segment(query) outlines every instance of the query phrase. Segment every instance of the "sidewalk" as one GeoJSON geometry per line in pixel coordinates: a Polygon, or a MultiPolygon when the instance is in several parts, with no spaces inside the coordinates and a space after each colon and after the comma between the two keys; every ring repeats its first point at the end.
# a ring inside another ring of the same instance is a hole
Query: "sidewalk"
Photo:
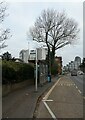
{"type": "Polygon", "coordinates": [[[21,89],[9,94],[9,95],[6,96],[2,98],[2,118],[33,118],[33,114],[36,106],[37,100],[41,97],[43,93],[47,91],[47,90],[51,88],[52,85],[56,82],[58,78],[56,77],[54,78],[52,78],[52,82],[44,84],[43,86],[38,86],[38,92],[35,92],[35,86],[33,85],[34,86],[29,86],[25,88],[21,89]]]}

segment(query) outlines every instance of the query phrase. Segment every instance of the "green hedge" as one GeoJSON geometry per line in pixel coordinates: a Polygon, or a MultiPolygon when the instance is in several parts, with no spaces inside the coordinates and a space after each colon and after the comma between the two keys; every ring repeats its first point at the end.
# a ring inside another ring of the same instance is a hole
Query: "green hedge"
{"type": "Polygon", "coordinates": [[[26,80],[33,79],[34,77],[34,67],[29,64],[21,63],[17,63],[12,61],[8,61],[4,60],[3,62],[2,60],[2,82],[3,84],[14,83],[20,82],[26,80]]]}

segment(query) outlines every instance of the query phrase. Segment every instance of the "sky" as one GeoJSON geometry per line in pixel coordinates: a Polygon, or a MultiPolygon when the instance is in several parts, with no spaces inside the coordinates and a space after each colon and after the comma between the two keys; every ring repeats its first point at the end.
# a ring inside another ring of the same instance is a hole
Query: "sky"
{"type": "Polygon", "coordinates": [[[29,33],[29,28],[33,25],[37,18],[41,13],[43,10],[44,9],[54,9],[60,12],[62,12],[64,10],[68,17],[71,18],[75,19],[75,20],[78,24],[79,29],[80,27],[79,39],[74,44],[66,46],[65,47],[60,49],[56,51],[56,56],[62,56],[63,64],[64,65],[65,65],[69,62],[75,59],[76,56],[81,56],[79,57],[83,58],[83,1],[76,1],[74,2],[73,0],[66,2],[67,1],[63,2],[61,0],[57,1],[54,0],[50,1],[42,2],[36,1],[37,2],[32,1],[32,2],[25,0],[24,1],[22,0],[21,1],[17,0],[13,1],[7,0],[8,9],[7,9],[6,13],[10,15],[6,17],[3,23],[3,27],[6,28],[10,28],[10,30],[12,37],[6,41],[6,44],[9,46],[3,49],[2,49],[1,53],[7,52],[11,53],[12,57],[19,57],[19,52],[23,49],[33,49],[37,47],[39,47],[40,44],[32,41],[29,36],[28,38],[27,35],[28,31],[29,33]]]}

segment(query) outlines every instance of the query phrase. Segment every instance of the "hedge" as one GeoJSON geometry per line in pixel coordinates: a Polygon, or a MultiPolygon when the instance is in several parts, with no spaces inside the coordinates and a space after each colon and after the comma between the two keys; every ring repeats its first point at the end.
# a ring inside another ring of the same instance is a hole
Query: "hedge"
{"type": "Polygon", "coordinates": [[[12,61],[8,61],[4,60],[3,62],[2,60],[2,84],[7,84],[20,82],[26,80],[33,79],[34,77],[34,67],[29,64],[21,63],[17,63],[12,61]]]}

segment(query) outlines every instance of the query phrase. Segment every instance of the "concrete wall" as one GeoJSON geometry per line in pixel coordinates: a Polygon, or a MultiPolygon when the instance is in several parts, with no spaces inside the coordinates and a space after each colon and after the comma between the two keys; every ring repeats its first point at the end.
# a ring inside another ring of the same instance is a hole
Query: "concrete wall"
{"type": "Polygon", "coordinates": [[[32,85],[34,84],[34,80],[28,80],[18,83],[5,85],[2,85],[2,96],[4,96],[14,91],[27,86],[32,85]]]}

